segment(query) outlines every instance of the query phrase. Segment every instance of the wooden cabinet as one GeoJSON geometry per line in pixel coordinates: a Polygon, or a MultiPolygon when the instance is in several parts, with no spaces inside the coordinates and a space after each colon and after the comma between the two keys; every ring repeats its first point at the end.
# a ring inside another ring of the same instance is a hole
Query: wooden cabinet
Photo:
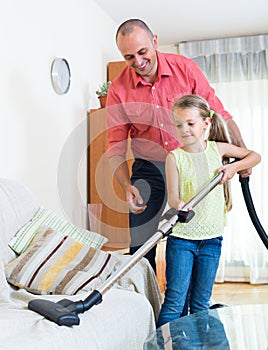
{"type": "Polygon", "coordinates": [[[109,81],[113,81],[123,70],[127,65],[126,65],[125,61],[117,61],[113,62],[109,62],[107,68],[107,80],[109,81]]]}
{"type": "MultiPolygon", "coordinates": [[[[98,203],[102,204],[101,224],[101,234],[107,237],[109,241],[106,245],[110,247],[119,249],[129,247],[130,240],[129,231],[128,208],[125,201],[125,194],[121,187],[113,175],[109,164],[109,160],[107,154],[108,143],[107,139],[106,116],[106,112],[104,108],[89,110],[87,118],[88,122],[89,147],[87,155],[88,182],[87,187],[87,193],[88,203],[98,203]]],[[[109,62],[107,69],[107,80],[112,80],[121,73],[126,66],[125,61],[109,62]]],[[[129,161],[129,168],[133,162],[129,161]]]]}
{"type": "Polygon", "coordinates": [[[128,247],[130,242],[128,216],[128,208],[125,201],[125,194],[121,187],[113,175],[109,164],[109,160],[107,154],[107,134],[105,109],[100,109],[96,110],[91,110],[88,114],[88,119],[90,142],[88,156],[88,183],[88,203],[102,203],[101,228],[101,234],[107,237],[109,241],[107,244],[109,247],[124,248],[128,247]]]}

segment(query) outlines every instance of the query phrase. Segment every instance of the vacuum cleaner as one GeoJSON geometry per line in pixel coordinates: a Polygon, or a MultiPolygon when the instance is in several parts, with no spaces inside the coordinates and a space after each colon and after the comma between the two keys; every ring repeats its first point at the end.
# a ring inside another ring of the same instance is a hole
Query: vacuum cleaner
{"type": "MultiPolygon", "coordinates": [[[[143,256],[163,238],[167,236],[171,233],[173,228],[178,222],[187,223],[196,215],[192,209],[212,190],[218,185],[222,178],[223,173],[219,173],[199,192],[188,202],[183,206],[182,210],[169,209],[161,218],[166,220],[158,229],[153,236],[146,241],[131,257],[127,263],[114,273],[97,289],[93,290],[85,300],[73,301],[65,298],[57,302],[41,299],[31,300],[28,304],[29,309],[38,313],[60,326],[72,326],[79,325],[80,321],[78,314],[83,313],[88,310],[93,306],[102,302],[102,297],[115,283],[119,279],[127,273],[143,256]]],[[[268,237],[260,223],[254,207],[249,188],[249,178],[240,178],[243,194],[250,217],[262,241],[268,250],[268,237]]]]}

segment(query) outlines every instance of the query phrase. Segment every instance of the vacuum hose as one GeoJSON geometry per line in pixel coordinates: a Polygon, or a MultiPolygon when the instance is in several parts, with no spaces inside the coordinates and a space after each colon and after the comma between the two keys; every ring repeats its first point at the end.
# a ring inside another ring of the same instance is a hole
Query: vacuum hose
{"type": "Polygon", "coordinates": [[[239,175],[239,180],[241,184],[241,187],[245,202],[249,215],[254,226],[262,241],[266,248],[267,250],[268,248],[268,237],[261,224],[259,220],[254,206],[249,187],[249,177],[243,178],[239,175]]]}

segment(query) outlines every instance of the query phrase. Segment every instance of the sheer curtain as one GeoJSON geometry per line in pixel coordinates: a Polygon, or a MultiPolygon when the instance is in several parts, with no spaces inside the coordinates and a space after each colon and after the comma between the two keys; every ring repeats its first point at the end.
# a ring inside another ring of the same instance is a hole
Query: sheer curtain
{"type": "MultiPolygon", "coordinates": [[[[240,130],[247,147],[255,150],[262,155],[262,162],[253,169],[249,184],[255,208],[263,227],[267,233],[268,225],[268,186],[267,182],[268,166],[267,162],[268,152],[268,35],[260,35],[258,36],[248,36],[237,38],[231,38],[181,43],[178,45],[180,54],[190,57],[197,63],[205,74],[227,110],[232,114],[240,130]]],[[[228,225],[226,229],[221,260],[217,276],[217,282],[230,281],[240,281],[249,282],[253,284],[268,283],[268,253],[251,222],[245,205],[238,176],[232,180],[233,209],[228,215],[228,225]]]]}

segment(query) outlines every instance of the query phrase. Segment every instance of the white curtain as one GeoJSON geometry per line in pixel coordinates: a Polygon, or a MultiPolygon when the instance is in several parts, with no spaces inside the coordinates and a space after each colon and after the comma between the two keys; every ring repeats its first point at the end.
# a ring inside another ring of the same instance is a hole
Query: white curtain
{"type": "MultiPolygon", "coordinates": [[[[179,53],[195,60],[205,74],[227,110],[232,114],[240,130],[247,147],[255,150],[262,155],[262,162],[253,169],[253,173],[250,177],[249,184],[256,211],[262,225],[267,233],[268,227],[268,186],[267,182],[268,166],[267,162],[268,152],[268,35],[246,37],[179,43],[179,53]]],[[[230,281],[238,281],[249,282],[253,284],[268,283],[268,252],[258,235],[250,220],[244,201],[238,175],[232,182],[233,209],[228,215],[228,224],[226,228],[220,265],[217,276],[217,282],[230,281]]]]}

